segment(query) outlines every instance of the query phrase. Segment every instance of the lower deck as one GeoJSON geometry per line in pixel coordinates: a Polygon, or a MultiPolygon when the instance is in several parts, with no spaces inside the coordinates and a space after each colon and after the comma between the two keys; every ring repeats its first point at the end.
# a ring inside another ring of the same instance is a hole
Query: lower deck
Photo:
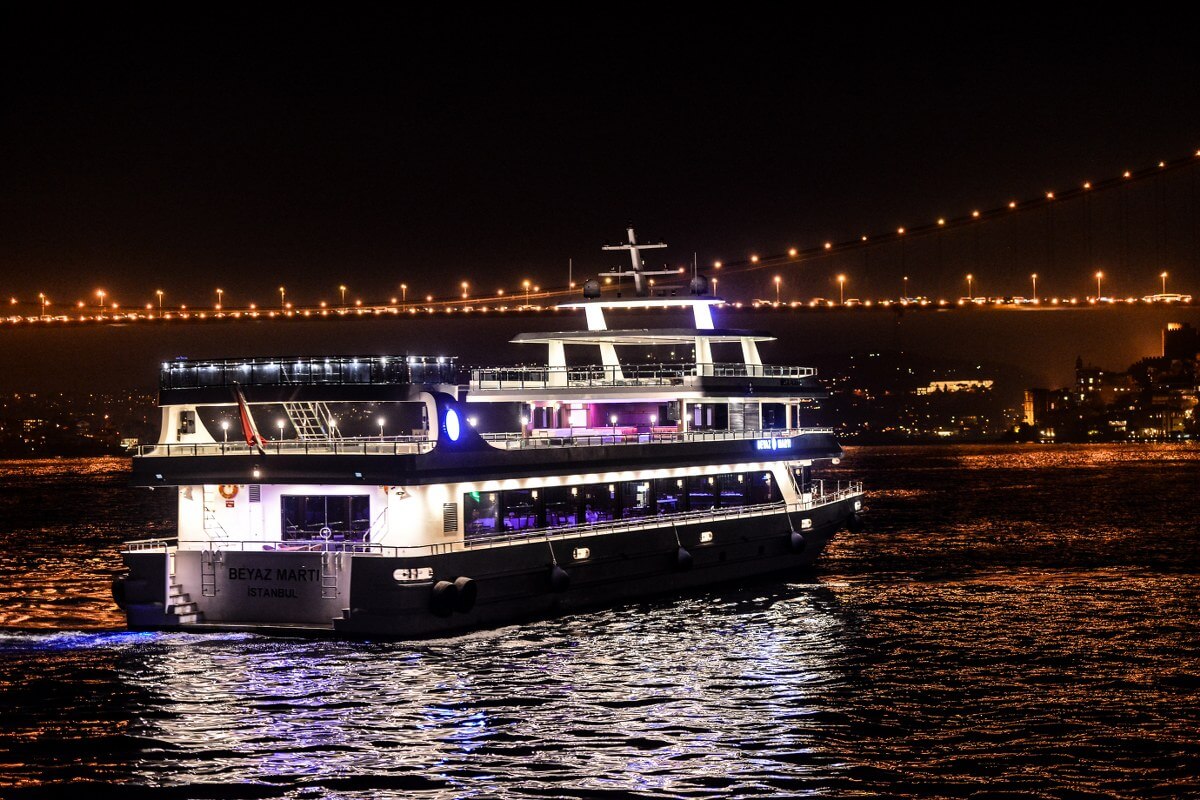
{"type": "Polygon", "coordinates": [[[817,507],[777,504],[761,513],[645,521],[638,527],[613,526],[605,530],[540,536],[470,547],[356,552],[345,550],[278,551],[225,549],[183,550],[168,545],[126,551],[124,557],[131,574],[115,590],[127,611],[132,629],[229,629],[411,638],[439,635],[801,568],[812,564],[837,530],[856,523],[863,497],[859,490],[817,507]]]}

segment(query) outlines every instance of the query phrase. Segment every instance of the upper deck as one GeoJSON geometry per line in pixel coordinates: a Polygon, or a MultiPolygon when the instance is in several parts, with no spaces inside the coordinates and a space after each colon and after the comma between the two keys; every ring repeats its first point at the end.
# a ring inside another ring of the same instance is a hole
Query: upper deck
{"type": "Polygon", "coordinates": [[[481,367],[471,371],[470,390],[473,400],[489,402],[553,400],[569,401],[590,400],[672,399],[753,395],[799,398],[821,395],[814,367],[762,364],[757,345],[776,338],[762,331],[716,328],[712,309],[723,302],[717,297],[647,297],[600,299],[565,304],[560,307],[585,311],[587,330],[519,334],[511,343],[546,345],[545,367],[481,367]],[[632,311],[673,308],[690,310],[695,327],[633,328],[609,329],[605,309],[632,311]],[[691,348],[691,360],[680,363],[647,363],[630,355],[629,348],[658,348],[677,350],[691,348]],[[599,351],[599,362],[568,365],[567,348],[576,351],[587,348],[599,351]],[[714,347],[739,347],[741,361],[714,359],[714,347]]]}
{"type": "Polygon", "coordinates": [[[364,399],[383,399],[403,397],[411,394],[409,387],[427,385],[457,385],[459,370],[456,357],[404,355],[363,356],[277,357],[195,360],[179,360],[163,363],[160,372],[160,403],[164,405],[179,403],[231,402],[233,387],[239,387],[249,400],[293,399],[307,395],[333,398],[351,396],[364,399]]]}

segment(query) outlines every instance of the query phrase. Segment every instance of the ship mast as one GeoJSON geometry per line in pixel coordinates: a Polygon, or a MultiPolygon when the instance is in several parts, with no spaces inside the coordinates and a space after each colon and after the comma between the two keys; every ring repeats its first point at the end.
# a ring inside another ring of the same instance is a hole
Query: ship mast
{"type": "Polygon", "coordinates": [[[639,244],[636,239],[635,229],[630,225],[627,229],[628,243],[606,245],[601,249],[609,251],[624,250],[629,251],[631,260],[631,267],[628,272],[615,269],[610,273],[616,277],[632,276],[634,281],[636,296],[643,297],[648,295],[648,285],[645,278],[661,275],[678,275],[678,270],[668,270],[646,271],[640,253],[643,249],[658,249],[668,247],[665,242],[639,244]]]}

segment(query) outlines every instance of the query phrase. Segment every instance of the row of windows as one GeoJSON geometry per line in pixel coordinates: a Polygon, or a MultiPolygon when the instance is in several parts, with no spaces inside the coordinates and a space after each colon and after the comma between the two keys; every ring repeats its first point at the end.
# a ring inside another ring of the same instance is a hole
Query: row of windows
{"type": "Polygon", "coordinates": [[[506,532],[563,527],[625,519],[762,504],[780,501],[781,495],[769,471],[624,481],[610,483],[508,490],[496,492],[472,492],[464,494],[465,533],[468,538],[506,532]]]}

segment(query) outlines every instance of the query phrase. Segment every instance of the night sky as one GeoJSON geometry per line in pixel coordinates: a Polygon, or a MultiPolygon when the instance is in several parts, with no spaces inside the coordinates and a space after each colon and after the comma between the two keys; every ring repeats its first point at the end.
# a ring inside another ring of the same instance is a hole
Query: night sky
{"type": "MultiPolygon", "coordinates": [[[[3,58],[0,195],[0,292],[26,300],[43,290],[56,302],[88,301],[100,286],[125,305],[143,305],[164,288],[168,304],[212,304],[214,287],[224,287],[227,305],[275,302],[281,283],[296,302],[336,301],[338,283],[366,300],[394,297],[402,280],[414,296],[451,294],[463,279],[488,293],[526,279],[564,284],[567,258],[591,272],[616,262],[598,249],[633,221],[644,237],[667,239],[671,262],[728,260],[921,223],[1193,153],[1200,145],[1200,62],[1191,32],[1172,25],[1103,34],[1056,28],[1034,37],[977,21],[954,30],[858,21],[677,19],[670,23],[580,12],[578,22],[463,19],[432,23],[422,19],[203,20],[188,24],[107,18],[76,28],[9,18],[3,58]]],[[[986,293],[1019,294],[1031,265],[1044,273],[1048,292],[1086,293],[1082,211],[1067,208],[1056,221],[1030,216],[972,240],[949,241],[936,259],[929,245],[791,268],[784,278],[799,294],[830,296],[834,272],[847,271],[862,296],[898,295],[898,274],[910,274],[919,293],[958,295],[961,272],[975,268],[986,293]]],[[[1198,290],[1196,168],[1121,200],[1097,200],[1086,245],[1113,276],[1115,293],[1149,294],[1161,265],[1179,289],[1198,290]]],[[[769,275],[756,272],[721,290],[747,299],[768,293],[769,275]]],[[[1105,335],[1127,340],[1129,327],[1102,322],[1089,346],[1102,355],[1105,335]]],[[[198,328],[192,354],[215,355],[198,328]]],[[[22,352],[38,356],[39,343],[22,339],[22,352]]],[[[10,347],[5,367],[20,366],[10,347]]]]}

